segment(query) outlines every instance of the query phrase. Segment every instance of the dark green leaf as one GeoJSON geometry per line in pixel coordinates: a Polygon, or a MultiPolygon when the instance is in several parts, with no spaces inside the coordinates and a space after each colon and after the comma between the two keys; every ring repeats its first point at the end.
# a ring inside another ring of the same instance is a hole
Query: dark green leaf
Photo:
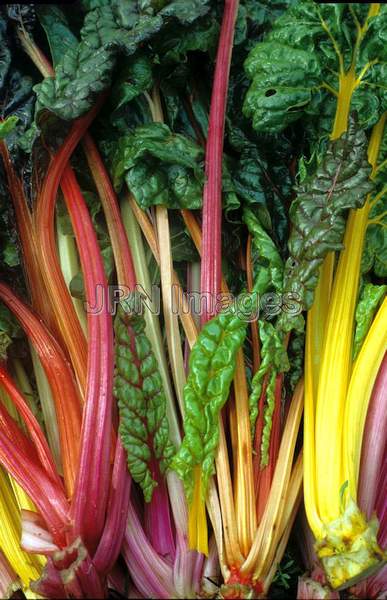
{"type": "Polygon", "coordinates": [[[70,29],[66,16],[58,6],[52,5],[40,5],[36,8],[39,21],[45,31],[49,44],[54,67],[56,67],[61,61],[66,52],[70,49],[74,49],[78,44],[78,40],[70,29]]]}
{"type": "MultiPolygon", "coordinates": [[[[290,256],[285,264],[284,283],[284,293],[290,293],[301,303],[304,310],[308,310],[313,303],[314,291],[318,281],[320,267],[326,255],[331,251],[341,250],[345,226],[346,211],[351,208],[361,208],[373,186],[369,179],[371,169],[367,159],[367,137],[352,121],[347,133],[329,145],[326,155],[314,175],[307,178],[299,187],[297,197],[292,204],[290,212],[293,227],[288,243],[290,256]]],[[[280,318],[281,325],[286,331],[293,328],[293,317],[283,312],[280,318]]]]}

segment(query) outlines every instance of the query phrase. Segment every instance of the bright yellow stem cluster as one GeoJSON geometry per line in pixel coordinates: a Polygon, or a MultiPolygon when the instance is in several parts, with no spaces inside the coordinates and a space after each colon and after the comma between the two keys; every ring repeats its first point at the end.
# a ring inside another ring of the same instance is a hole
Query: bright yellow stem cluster
{"type": "Polygon", "coordinates": [[[28,588],[31,580],[35,580],[40,577],[45,560],[42,556],[26,554],[20,547],[20,535],[21,531],[20,508],[34,509],[30,500],[16,483],[11,480],[4,470],[0,468],[0,549],[16,574],[20,579],[23,586],[23,590],[27,598],[37,598],[28,588]]]}
{"type": "MultiPolygon", "coordinates": [[[[316,539],[316,549],[326,571],[329,582],[335,588],[346,587],[379,565],[383,555],[376,542],[377,522],[367,523],[356,504],[358,479],[363,432],[369,401],[376,376],[387,346],[387,304],[385,300],[375,319],[354,365],[352,359],[354,320],[359,284],[361,260],[366,231],[369,221],[370,199],[367,198],[364,208],[349,213],[344,240],[344,248],[340,254],[334,275],[334,255],[328,256],[323,264],[313,306],[308,315],[306,341],[305,370],[304,465],[304,493],[307,518],[316,539]]],[[[359,28],[353,61],[348,71],[344,71],[343,60],[339,53],[340,70],[337,108],[331,139],[337,139],[347,130],[352,95],[370,64],[366,66],[360,74],[356,76],[356,55],[368,25],[368,18],[378,13],[380,4],[372,4],[365,25],[359,28]]],[[[368,148],[368,159],[375,173],[386,118],[384,114],[373,130],[368,148]]]]}

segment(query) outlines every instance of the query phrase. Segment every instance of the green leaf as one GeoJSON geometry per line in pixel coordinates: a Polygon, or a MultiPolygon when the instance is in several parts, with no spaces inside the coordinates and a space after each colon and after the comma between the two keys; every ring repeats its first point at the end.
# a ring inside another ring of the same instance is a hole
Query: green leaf
{"type": "Polygon", "coordinates": [[[282,291],[283,277],[283,263],[276,245],[261,225],[258,219],[250,208],[245,208],[243,212],[243,219],[252,237],[251,253],[253,270],[254,284],[253,291],[258,293],[260,296],[273,289],[279,293],[282,291]]]}
{"type": "Polygon", "coordinates": [[[354,340],[353,356],[353,360],[355,360],[359,352],[370,327],[376,312],[387,291],[387,285],[375,285],[371,283],[366,283],[362,288],[356,309],[355,318],[356,324],[354,340]]]}
{"type": "Polygon", "coordinates": [[[19,120],[17,116],[11,116],[4,120],[5,121],[0,121],[0,140],[1,140],[5,138],[14,130],[19,120]]]}
{"type": "Polygon", "coordinates": [[[276,378],[279,373],[288,371],[290,367],[286,351],[284,347],[284,336],[276,330],[271,322],[259,320],[258,323],[261,342],[261,363],[251,382],[251,391],[249,399],[250,411],[250,419],[252,436],[254,439],[256,420],[258,416],[258,411],[259,399],[261,395],[265,376],[269,377],[268,378],[266,389],[266,400],[263,417],[264,424],[261,443],[261,466],[266,466],[268,463],[268,455],[272,422],[272,417],[275,405],[275,384],[276,378]]]}
{"type": "MultiPolygon", "coordinates": [[[[311,0],[298,0],[274,22],[272,29],[251,51],[245,63],[247,75],[252,81],[244,102],[244,114],[252,119],[256,131],[273,133],[278,132],[302,117],[314,120],[321,135],[322,125],[325,130],[330,131],[336,108],[336,100],[333,90],[339,90],[340,60],[347,72],[354,61],[355,74],[362,79],[354,90],[351,101],[351,111],[357,110],[361,128],[368,128],[375,124],[386,108],[385,74],[386,64],[386,7],[381,5],[379,14],[368,21],[368,27],[362,28],[365,33],[356,43],[358,28],[354,15],[353,5],[344,3],[339,6],[333,3],[322,5],[311,0]]],[[[364,27],[367,15],[367,11],[358,18],[364,27]]]]}
{"type": "Polygon", "coordinates": [[[236,307],[234,306],[216,316],[203,327],[191,352],[189,364],[189,372],[184,391],[185,412],[184,419],[184,430],[185,434],[182,444],[172,462],[172,467],[183,481],[189,503],[191,503],[194,483],[193,473],[194,467],[200,465],[202,469],[202,488],[204,496],[204,501],[209,479],[214,472],[213,464],[219,440],[218,420],[221,409],[227,399],[231,383],[234,375],[236,354],[245,339],[247,323],[240,319],[236,312],[236,307]]]}
{"type": "Polygon", "coordinates": [[[169,429],[166,414],[166,401],[158,365],[145,332],[145,320],[140,313],[141,301],[139,295],[133,294],[120,303],[115,320],[116,361],[114,391],[118,404],[120,416],[119,434],[123,445],[127,453],[128,465],[132,477],[142,488],[146,502],[150,502],[153,492],[160,478],[166,472],[175,449],[169,439],[169,429]]]}
{"type": "Polygon", "coordinates": [[[134,133],[118,140],[116,152],[113,158],[113,178],[115,186],[119,187],[124,175],[128,186],[140,207],[144,210],[153,205],[163,204],[171,208],[200,208],[202,201],[202,193],[203,175],[202,171],[203,151],[197,144],[182,135],[172,133],[166,125],[159,123],[152,123],[145,126],[137,128],[134,133]]]}
{"type": "Polygon", "coordinates": [[[315,56],[306,50],[298,49],[293,49],[288,46],[273,41],[259,43],[251,53],[245,63],[246,72],[253,81],[246,96],[243,110],[245,115],[252,118],[254,128],[258,131],[264,131],[268,133],[276,133],[301,117],[305,107],[311,101],[312,90],[319,82],[321,78],[321,71],[315,56]]]}
{"type": "Polygon", "coordinates": [[[113,103],[113,109],[116,110],[129,102],[138,95],[151,88],[153,83],[152,72],[152,64],[148,56],[142,53],[136,53],[133,59],[125,64],[119,73],[113,87],[111,95],[113,103]]]}
{"type": "Polygon", "coordinates": [[[288,350],[289,362],[292,368],[288,374],[288,379],[291,391],[294,390],[298,382],[302,376],[304,367],[304,355],[305,339],[305,335],[304,331],[300,332],[295,331],[291,336],[288,350]]]}
{"type": "MultiPolygon", "coordinates": [[[[367,195],[374,186],[369,180],[371,168],[367,160],[367,139],[363,131],[357,129],[357,125],[352,120],[346,134],[329,145],[325,156],[314,175],[307,177],[299,187],[297,195],[290,208],[290,216],[293,226],[288,245],[290,255],[285,265],[283,292],[292,295],[302,306],[303,310],[308,310],[312,305],[320,267],[328,252],[341,250],[345,226],[346,211],[351,208],[359,208],[364,205],[367,195]]],[[[280,325],[287,331],[293,328],[294,317],[283,311],[280,318],[280,325]]]]}
{"type": "Polygon", "coordinates": [[[39,21],[45,31],[49,45],[54,67],[58,65],[67,51],[74,48],[78,45],[78,41],[76,37],[71,31],[66,17],[62,10],[57,6],[53,5],[41,4],[36,8],[39,21]]]}
{"type": "Polygon", "coordinates": [[[166,24],[172,20],[188,25],[208,11],[207,0],[193,0],[189,2],[178,0],[170,2],[159,10],[149,0],[139,3],[128,0],[113,0],[108,3],[94,3],[89,5],[91,9],[86,15],[81,33],[81,40],[76,47],[71,47],[65,54],[56,69],[55,78],[47,78],[40,84],[35,87],[38,99],[37,113],[45,107],[64,120],[71,120],[80,116],[92,107],[100,93],[110,86],[113,71],[118,54],[131,56],[166,24]]]}

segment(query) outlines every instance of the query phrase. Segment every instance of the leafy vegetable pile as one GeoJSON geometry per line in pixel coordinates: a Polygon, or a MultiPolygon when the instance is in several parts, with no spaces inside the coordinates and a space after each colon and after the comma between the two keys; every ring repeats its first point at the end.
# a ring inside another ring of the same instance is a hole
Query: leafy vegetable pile
{"type": "Polygon", "coordinates": [[[38,598],[275,598],[290,594],[299,598],[382,597],[387,593],[386,435],[387,431],[386,171],[387,149],[387,7],[383,4],[318,3],[313,0],[78,0],[72,4],[2,5],[0,14],[0,596],[38,598]]]}

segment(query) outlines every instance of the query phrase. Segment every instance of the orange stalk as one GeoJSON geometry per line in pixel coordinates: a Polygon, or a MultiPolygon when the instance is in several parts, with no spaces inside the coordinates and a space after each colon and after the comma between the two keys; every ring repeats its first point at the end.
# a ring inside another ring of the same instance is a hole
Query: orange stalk
{"type": "Polygon", "coordinates": [[[78,463],[81,425],[81,401],[76,383],[70,366],[60,346],[36,314],[26,305],[4,284],[0,284],[0,298],[14,314],[30,339],[41,362],[50,384],[54,400],[59,432],[65,482],[67,493],[71,496],[74,486],[78,463]]]}

